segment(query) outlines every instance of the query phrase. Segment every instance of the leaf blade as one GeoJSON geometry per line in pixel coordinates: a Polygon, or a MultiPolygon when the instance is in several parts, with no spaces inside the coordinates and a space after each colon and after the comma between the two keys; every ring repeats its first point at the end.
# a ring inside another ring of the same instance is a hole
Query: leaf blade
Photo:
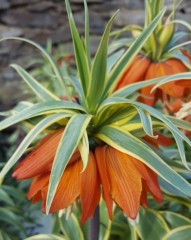
{"type": "Polygon", "coordinates": [[[38,83],[36,79],[35,79],[26,71],[23,68],[16,64],[11,64],[11,67],[13,67],[21,77],[28,85],[40,99],[44,101],[47,100],[59,100],[59,98],[57,97],[45,88],[39,83],[38,83]]]}
{"type": "Polygon", "coordinates": [[[44,119],[37,124],[27,135],[14,153],[5,165],[1,172],[0,173],[0,183],[4,177],[7,173],[19,159],[20,158],[31,143],[42,131],[55,122],[64,118],[64,117],[68,117],[70,116],[69,114],[59,113],[52,116],[50,116],[44,119]]]}
{"type": "Polygon", "coordinates": [[[49,211],[55,194],[60,180],[63,173],[73,153],[78,145],[79,142],[88,124],[91,119],[91,115],[80,114],[76,114],[69,120],[59,144],[53,164],[51,172],[46,203],[46,213],[50,212],[49,211]]]}
{"type": "Polygon", "coordinates": [[[28,119],[34,117],[38,115],[42,115],[46,113],[48,112],[46,111],[52,110],[55,112],[59,110],[60,110],[66,113],[75,113],[75,110],[81,111],[85,111],[81,106],[75,103],[70,102],[58,101],[46,101],[48,102],[40,103],[36,104],[23,110],[24,111],[19,112],[16,114],[5,119],[0,122],[0,130],[2,130],[12,125],[17,123],[28,119]]]}

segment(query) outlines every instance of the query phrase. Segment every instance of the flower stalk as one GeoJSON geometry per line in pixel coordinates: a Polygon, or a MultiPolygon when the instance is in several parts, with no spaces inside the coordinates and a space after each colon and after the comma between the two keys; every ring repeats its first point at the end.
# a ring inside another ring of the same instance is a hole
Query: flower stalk
{"type": "Polygon", "coordinates": [[[98,205],[96,209],[93,217],[90,221],[90,232],[89,239],[92,240],[98,240],[99,238],[99,232],[100,220],[99,205],[98,205]]]}

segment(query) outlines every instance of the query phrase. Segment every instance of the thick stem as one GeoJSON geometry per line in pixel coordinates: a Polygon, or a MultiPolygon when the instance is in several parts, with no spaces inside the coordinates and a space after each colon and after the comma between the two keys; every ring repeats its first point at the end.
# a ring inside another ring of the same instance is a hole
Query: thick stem
{"type": "Polygon", "coordinates": [[[99,229],[100,221],[99,223],[100,218],[99,209],[99,204],[98,207],[96,209],[93,217],[90,221],[90,231],[89,240],[98,240],[99,238],[99,229]]]}

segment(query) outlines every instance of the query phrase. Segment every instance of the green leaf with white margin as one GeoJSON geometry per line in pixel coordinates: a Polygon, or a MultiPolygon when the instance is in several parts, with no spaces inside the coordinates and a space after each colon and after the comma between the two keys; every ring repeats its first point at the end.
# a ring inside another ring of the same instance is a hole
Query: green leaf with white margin
{"type": "Polygon", "coordinates": [[[168,53],[175,51],[178,49],[182,48],[184,46],[191,44],[191,41],[185,41],[185,42],[178,44],[170,49],[169,48],[168,53]]]}
{"type": "Polygon", "coordinates": [[[79,104],[71,102],[63,101],[46,101],[48,102],[38,103],[36,104],[23,110],[24,111],[19,112],[16,114],[5,119],[0,122],[0,130],[2,130],[10,126],[25,120],[32,118],[36,116],[43,115],[48,113],[48,111],[53,110],[51,111],[57,113],[55,112],[62,111],[60,112],[71,114],[71,115],[76,113],[76,109],[78,111],[85,111],[79,104]]]}
{"type": "Polygon", "coordinates": [[[113,67],[114,67],[116,63],[119,59],[124,53],[125,50],[123,49],[120,50],[112,54],[108,57],[107,64],[107,72],[110,72],[113,67]]]}
{"type": "Polygon", "coordinates": [[[189,223],[189,225],[176,228],[175,229],[171,231],[162,238],[161,240],[186,240],[191,239],[191,226],[189,223]]]}
{"type": "Polygon", "coordinates": [[[126,153],[134,157],[139,160],[145,164],[154,171],[162,178],[173,186],[177,189],[189,196],[191,197],[191,186],[184,178],[179,175],[173,170],[149,147],[140,140],[136,138],[131,134],[127,132],[122,132],[122,129],[116,128],[118,127],[104,126],[99,132],[96,136],[98,138],[115,148],[122,152],[126,153]]]}
{"type": "Polygon", "coordinates": [[[11,64],[11,67],[13,67],[21,77],[29,86],[32,90],[40,99],[44,101],[49,100],[49,101],[54,100],[58,100],[60,99],[45,88],[35,79],[34,79],[32,75],[31,75],[21,67],[16,64],[11,64]]]}
{"type": "MultiPolygon", "coordinates": [[[[188,23],[188,22],[178,19],[176,19],[170,22],[174,23],[177,24],[177,23],[182,25],[186,27],[189,31],[190,33],[191,31],[191,24],[188,23]]],[[[181,0],[180,2],[182,2],[181,0]]]]}
{"type": "MultiPolygon", "coordinates": [[[[173,78],[169,77],[167,77],[164,79],[160,81],[152,88],[151,93],[159,87],[162,86],[162,85],[170,82],[179,80],[181,83],[180,79],[183,80],[187,80],[191,81],[191,74],[190,72],[186,72],[186,73],[177,74],[177,77],[174,81],[173,78]]],[[[191,82],[190,83],[191,85],[191,82]]]]}
{"type": "Polygon", "coordinates": [[[141,107],[150,113],[151,115],[160,120],[167,125],[170,130],[175,132],[176,133],[190,145],[191,145],[191,141],[174,125],[167,117],[152,107],[148,106],[148,105],[136,102],[133,102],[132,100],[132,104],[136,105],[141,107]]]}
{"type": "Polygon", "coordinates": [[[51,234],[38,234],[40,235],[36,235],[28,238],[25,238],[25,240],[68,240],[63,236],[51,234]]]}
{"type": "Polygon", "coordinates": [[[17,149],[5,165],[1,172],[0,173],[0,183],[4,177],[7,173],[19,159],[21,157],[32,142],[41,132],[54,123],[60,120],[71,116],[70,114],[60,113],[56,114],[55,114],[48,117],[39,122],[27,135],[21,143],[17,149]]]}
{"type": "Polygon", "coordinates": [[[66,240],[84,240],[83,231],[82,233],[81,227],[79,223],[77,218],[74,213],[71,213],[69,217],[65,217],[67,216],[64,214],[59,218],[60,227],[62,232],[63,232],[65,237],[66,237],[66,240]]]}
{"type": "Polygon", "coordinates": [[[8,40],[17,40],[28,43],[37,48],[46,58],[49,62],[51,65],[52,69],[53,69],[56,76],[59,81],[60,85],[60,86],[63,90],[64,91],[65,89],[65,94],[66,92],[68,98],[70,99],[70,95],[67,94],[67,88],[65,87],[64,80],[60,71],[60,70],[55,61],[51,56],[46,50],[36,43],[28,39],[17,37],[6,37],[8,38],[4,38],[0,39],[0,42],[8,40]]]}
{"type": "Polygon", "coordinates": [[[12,109],[7,111],[1,112],[0,111],[0,116],[6,117],[16,114],[21,111],[25,109],[34,105],[35,104],[26,101],[22,101],[20,102],[12,109]]]}
{"type": "Polygon", "coordinates": [[[89,158],[89,142],[88,137],[86,129],[78,145],[78,148],[80,152],[81,157],[83,164],[83,170],[81,171],[84,171],[87,166],[89,158]]]}
{"type": "Polygon", "coordinates": [[[91,68],[91,63],[90,48],[90,43],[89,28],[89,13],[87,4],[86,0],[84,0],[85,17],[85,45],[86,53],[88,60],[89,68],[91,68]]]}
{"type": "Polygon", "coordinates": [[[180,214],[174,212],[166,211],[160,211],[160,213],[167,222],[170,227],[171,228],[175,228],[187,225],[191,225],[191,220],[188,218],[180,214]]]}
{"type": "Polygon", "coordinates": [[[111,29],[113,21],[117,15],[118,11],[112,16],[112,17],[108,23],[101,39],[101,41],[93,61],[91,72],[91,82],[90,82],[87,94],[87,100],[90,111],[94,111],[98,104],[101,96],[105,87],[106,78],[107,66],[107,57],[108,43],[111,29]]]}
{"type": "Polygon", "coordinates": [[[14,206],[15,205],[13,201],[7,193],[6,191],[1,188],[0,189],[0,201],[1,201],[11,206],[14,206]]]}
{"type": "Polygon", "coordinates": [[[180,74],[176,74],[168,76],[156,78],[149,80],[144,80],[140,82],[136,83],[130,84],[129,85],[114,92],[111,96],[112,97],[127,97],[132,94],[136,91],[137,91],[145,87],[162,82],[162,81],[166,81],[167,78],[169,83],[171,81],[176,81],[182,79],[189,79],[189,75],[191,78],[191,73],[182,73],[180,74]]]}
{"type": "Polygon", "coordinates": [[[75,55],[77,67],[79,73],[80,79],[82,85],[84,96],[86,96],[88,87],[90,80],[90,75],[88,59],[84,48],[83,43],[80,37],[77,29],[75,24],[71,9],[68,0],[65,0],[65,3],[69,21],[70,28],[72,36],[74,48],[75,55]]]}
{"type": "Polygon", "coordinates": [[[153,211],[149,209],[145,209],[141,208],[141,209],[139,212],[139,220],[138,224],[135,225],[135,227],[141,239],[146,240],[161,240],[164,235],[169,232],[169,228],[168,226],[162,217],[157,211],[153,211]]]}
{"type": "Polygon", "coordinates": [[[187,130],[191,131],[191,123],[187,122],[188,121],[181,120],[175,117],[171,116],[166,116],[171,122],[179,128],[186,130],[187,130]]]}
{"type": "Polygon", "coordinates": [[[87,127],[92,117],[91,115],[85,114],[77,114],[72,117],[71,118],[66,126],[65,130],[59,143],[53,164],[51,172],[49,185],[46,203],[46,213],[48,214],[49,211],[56,192],[59,182],[66,167],[71,157],[78,145],[87,127]]]}
{"type": "MultiPolygon", "coordinates": [[[[188,199],[188,195],[187,195],[181,191],[170,184],[160,177],[158,178],[160,187],[163,193],[165,193],[169,196],[175,197],[175,199],[176,199],[180,198],[183,199],[184,202],[185,200],[189,201],[188,199]]],[[[180,199],[176,201],[179,202],[180,202],[180,200],[180,199]]],[[[173,201],[172,199],[171,201],[173,201]]],[[[174,168],[173,169],[174,171],[174,168]]],[[[182,205],[182,202],[181,203],[182,205]]]]}
{"type": "Polygon", "coordinates": [[[131,46],[124,54],[109,74],[107,84],[104,92],[104,96],[110,92],[111,92],[114,90],[116,83],[117,83],[127,67],[130,65],[134,58],[139,52],[156,27],[159,22],[162,18],[165,12],[165,10],[162,10],[155,18],[152,22],[139,36],[133,43],[131,46]]]}
{"type": "Polygon", "coordinates": [[[154,136],[153,133],[153,128],[152,121],[151,117],[149,113],[143,110],[143,109],[138,107],[137,109],[142,122],[143,128],[146,134],[151,137],[157,139],[157,136],[154,136]]]}
{"type": "Polygon", "coordinates": [[[186,158],[184,145],[182,140],[178,135],[177,133],[173,132],[172,131],[172,135],[173,135],[178,147],[179,152],[183,163],[185,167],[189,170],[191,170],[191,169],[187,163],[186,158]]]}

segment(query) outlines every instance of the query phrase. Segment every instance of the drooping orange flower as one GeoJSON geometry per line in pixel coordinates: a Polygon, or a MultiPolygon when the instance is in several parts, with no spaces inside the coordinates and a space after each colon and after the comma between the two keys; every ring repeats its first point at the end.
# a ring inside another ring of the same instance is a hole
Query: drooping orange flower
{"type": "MultiPolygon", "coordinates": [[[[81,222],[84,223],[88,218],[93,216],[96,206],[99,204],[101,193],[107,205],[109,217],[112,218],[112,205],[114,201],[123,211],[130,218],[135,219],[138,213],[140,205],[147,208],[147,193],[151,193],[155,200],[160,203],[163,197],[158,183],[157,174],[143,163],[130,155],[123,153],[109,146],[99,146],[90,152],[89,157],[89,161],[86,169],[82,173],[82,162],[78,150],[75,151],[68,164],[62,176],[52,203],[50,211],[52,213],[68,207],[75,201],[80,200],[82,211],[81,222]]],[[[42,210],[45,211],[45,207],[51,168],[58,145],[64,130],[62,129],[50,134],[43,138],[33,151],[18,165],[13,174],[14,177],[20,180],[33,178],[27,197],[34,203],[42,200],[42,210]]]]}
{"type": "MultiPolygon", "coordinates": [[[[148,80],[159,77],[162,77],[179,73],[188,72],[188,68],[178,59],[172,58],[162,61],[155,62],[148,58],[142,55],[137,55],[134,60],[124,73],[118,83],[115,90],[117,90],[130,84],[144,80],[148,80]]],[[[189,94],[191,90],[191,80],[181,80],[179,81],[173,81],[165,84],[161,86],[152,93],[151,92],[152,86],[144,87],[140,92],[142,96],[140,99],[140,101],[148,105],[153,106],[159,98],[163,100],[165,95],[167,99],[171,97],[180,98],[189,94]]],[[[191,56],[186,51],[182,51],[182,53],[191,63],[191,56]]]]}

